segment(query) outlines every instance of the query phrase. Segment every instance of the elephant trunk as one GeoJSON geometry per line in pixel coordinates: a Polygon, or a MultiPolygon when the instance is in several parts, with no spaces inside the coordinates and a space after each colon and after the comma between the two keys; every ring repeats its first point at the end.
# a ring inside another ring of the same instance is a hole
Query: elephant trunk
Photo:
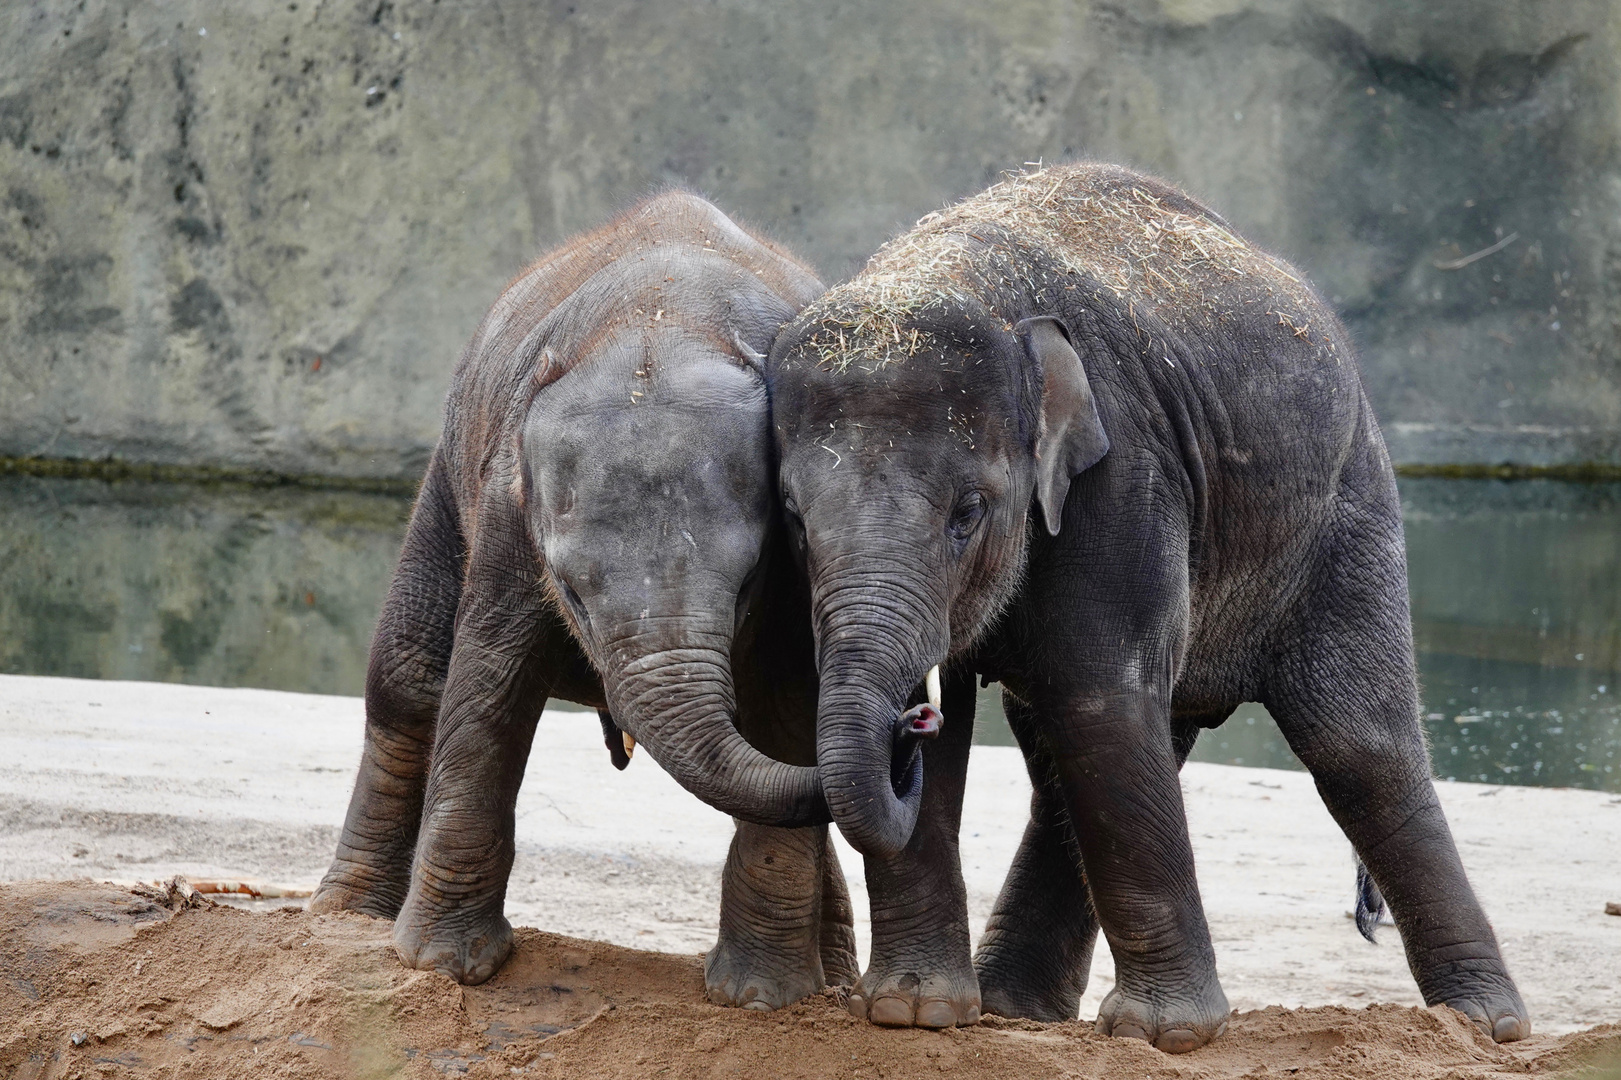
{"type": "Polygon", "coordinates": [[[847,574],[818,593],[820,692],[818,707],[817,758],[828,809],[848,842],[865,855],[888,859],[904,850],[916,824],[922,800],[922,758],[918,739],[931,737],[940,727],[936,668],[946,655],[950,640],[940,602],[915,569],[903,569],[888,560],[866,560],[868,568],[847,574]],[[928,684],[933,702],[907,710],[908,699],[922,682],[928,684]]]}
{"type": "Polygon", "coordinates": [[[797,827],[827,823],[830,817],[816,768],[793,766],[771,759],[748,744],[734,724],[735,696],[729,658],[730,634],[686,634],[684,643],[648,651],[638,650],[635,633],[617,637],[616,657],[604,679],[615,721],[682,786],[708,804],[738,819],[762,825],[797,827]]]}

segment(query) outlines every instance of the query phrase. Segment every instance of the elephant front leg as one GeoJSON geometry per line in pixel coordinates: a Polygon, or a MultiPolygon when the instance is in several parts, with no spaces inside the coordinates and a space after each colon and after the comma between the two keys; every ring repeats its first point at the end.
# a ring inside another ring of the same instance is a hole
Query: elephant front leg
{"type": "MultiPolygon", "coordinates": [[[[706,992],[713,1003],[759,1010],[774,1010],[820,991],[829,979],[824,959],[824,940],[828,935],[827,919],[838,922],[839,911],[830,911],[826,890],[829,868],[843,886],[825,826],[795,829],[775,828],[738,822],[723,874],[719,939],[705,959],[706,992]]],[[[850,933],[848,896],[843,903],[844,928],[850,933]]]]}
{"type": "MultiPolygon", "coordinates": [[[[1031,817],[976,952],[975,961],[986,1013],[1055,1022],[1075,1019],[1089,980],[1099,926],[1090,899],[1078,844],[1050,750],[1035,712],[1011,694],[1003,694],[1005,712],[1027,762],[1032,785],[1031,817]]],[[[1193,718],[1177,723],[1172,738],[1178,767],[1184,764],[1201,727],[1216,725],[1231,709],[1217,715],[1193,718]]]]}
{"type": "MultiPolygon", "coordinates": [[[[408,894],[396,920],[392,937],[402,961],[410,967],[438,971],[468,985],[491,977],[510,952],[512,931],[502,911],[515,848],[515,805],[545,695],[542,665],[566,631],[540,607],[538,593],[515,573],[508,577],[501,566],[482,567],[476,552],[456,631],[423,802],[422,820],[408,894]]],[[[513,545],[492,544],[504,559],[513,559],[513,545]]]]}
{"type": "Polygon", "coordinates": [[[1144,1039],[1167,1053],[1187,1052],[1224,1032],[1230,1007],[1217,978],[1214,953],[1198,890],[1167,711],[1169,688],[1135,690],[1073,702],[1057,711],[1049,739],[1079,846],[1095,914],[1108,939],[1116,967],[1116,984],[1100,1006],[1097,1026],[1100,1033],[1144,1039]]]}
{"type": "Polygon", "coordinates": [[[965,890],[958,845],[962,802],[974,717],[974,677],[970,671],[953,675],[943,695],[944,728],[923,751],[924,789],[917,825],[906,848],[894,859],[864,859],[871,905],[872,949],[869,966],[850,994],[850,1012],[882,1026],[941,1028],[977,1024],[981,1010],[980,990],[972,961],[965,890]]]}
{"type": "Polygon", "coordinates": [[[509,690],[492,702],[483,682],[491,674],[483,662],[453,660],[425,794],[423,816],[409,892],[395,922],[392,940],[406,966],[442,972],[465,984],[477,984],[491,977],[511,951],[512,930],[502,911],[515,849],[515,805],[543,698],[524,701],[526,695],[509,690]]]}

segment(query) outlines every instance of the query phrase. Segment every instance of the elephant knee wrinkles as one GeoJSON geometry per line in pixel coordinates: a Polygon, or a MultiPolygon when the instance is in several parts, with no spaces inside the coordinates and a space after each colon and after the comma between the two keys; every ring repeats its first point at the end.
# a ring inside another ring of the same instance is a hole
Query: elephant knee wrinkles
{"type": "MultiPolygon", "coordinates": [[[[1390,845],[1402,842],[1415,822],[1422,817],[1442,814],[1441,807],[1431,791],[1429,798],[1421,800],[1417,805],[1407,809],[1400,820],[1383,829],[1379,829],[1377,834],[1371,832],[1361,837],[1365,858],[1370,861],[1378,858],[1390,845]]],[[[1377,801],[1369,798],[1361,801],[1367,803],[1377,801]]],[[[1444,816],[1439,823],[1444,829],[1444,816]]],[[[1363,831],[1353,826],[1353,832],[1363,831]]]]}
{"type": "Polygon", "coordinates": [[[370,753],[373,763],[386,771],[412,773],[418,771],[432,744],[431,732],[424,732],[420,735],[405,734],[389,729],[381,729],[368,724],[366,748],[370,753]]]}

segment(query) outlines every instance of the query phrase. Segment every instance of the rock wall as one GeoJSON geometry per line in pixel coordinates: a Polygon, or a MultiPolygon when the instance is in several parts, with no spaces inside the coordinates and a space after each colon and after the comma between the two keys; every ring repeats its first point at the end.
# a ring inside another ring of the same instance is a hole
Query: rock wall
{"type": "Polygon", "coordinates": [[[434,441],[449,364],[496,292],[529,258],[657,185],[685,182],[786,241],[836,280],[911,220],[1029,160],[1093,156],[1134,164],[1189,187],[1250,235],[1302,265],[1333,301],[1362,345],[1366,377],[1398,462],[1621,463],[1621,157],[1617,150],[1621,4],[1604,0],[1094,0],[1057,1],[703,0],[466,3],[18,0],[0,10],[0,456],[99,457],[364,477],[412,477],[434,441]]]}

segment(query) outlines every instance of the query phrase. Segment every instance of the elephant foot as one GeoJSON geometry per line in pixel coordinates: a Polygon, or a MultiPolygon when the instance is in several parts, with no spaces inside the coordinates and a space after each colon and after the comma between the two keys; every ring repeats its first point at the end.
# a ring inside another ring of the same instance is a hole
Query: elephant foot
{"type": "Polygon", "coordinates": [[[1090,971],[1096,928],[1087,920],[1072,928],[1057,918],[1036,925],[1016,924],[1012,927],[997,912],[988,926],[975,957],[975,969],[980,987],[983,1012],[1009,1018],[1025,1018],[1050,1023],[1076,1020],[1090,971]]]}
{"type": "Polygon", "coordinates": [[[391,877],[370,866],[342,859],[334,861],[310,899],[307,910],[314,914],[352,911],[387,919],[395,918],[403,902],[406,890],[403,884],[392,887],[391,877]]]}
{"type": "Polygon", "coordinates": [[[1104,998],[1095,1026],[1098,1033],[1115,1037],[1140,1039],[1167,1053],[1180,1054],[1199,1048],[1225,1032],[1230,1011],[1226,997],[1212,973],[1203,987],[1193,992],[1171,995],[1161,993],[1139,994],[1117,986],[1104,998]]]}
{"type": "Polygon", "coordinates": [[[884,1027],[920,1027],[937,1029],[978,1024],[981,1013],[981,997],[973,968],[965,959],[960,971],[953,972],[937,963],[881,962],[876,959],[851,992],[849,1000],[850,1013],[884,1027]]]}
{"type": "Polygon", "coordinates": [[[821,973],[815,970],[802,951],[796,956],[772,955],[780,951],[770,948],[761,948],[759,942],[743,943],[723,931],[722,937],[705,957],[705,985],[708,998],[712,1004],[771,1012],[819,992],[823,985],[821,973]]]}
{"type": "Polygon", "coordinates": [[[983,1013],[1010,1018],[1023,1018],[1052,1023],[1074,1020],[1078,1014],[1080,995],[1071,985],[1053,986],[1033,986],[1029,980],[1007,979],[980,968],[979,973],[983,1013]]]}
{"type": "Polygon", "coordinates": [[[1528,1013],[1519,994],[1505,973],[1494,977],[1482,977],[1478,986],[1462,987],[1440,998],[1439,1003],[1450,1006],[1466,1016],[1498,1043],[1517,1041],[1528,1037],[1532,1031],[1528,1013]]]}
{"type": "Polygon", "coordinates": [[[446,913],[432,913],[409,897],[394,925],[393,940],[397,954],[408,968],[437,971],[465,985],[476,985],[491,978],[511,952],[513,936],[510,923],[499,913],[478,912],[470,907],[446,913]]]}

